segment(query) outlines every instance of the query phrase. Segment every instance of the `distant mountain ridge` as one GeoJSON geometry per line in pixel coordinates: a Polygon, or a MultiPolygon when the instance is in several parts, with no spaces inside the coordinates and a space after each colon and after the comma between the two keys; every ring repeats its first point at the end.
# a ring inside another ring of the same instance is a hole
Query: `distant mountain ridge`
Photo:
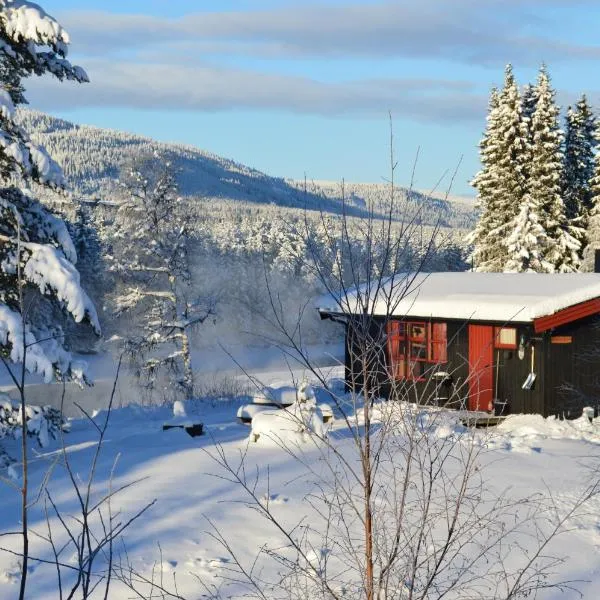
{"type": "MultiPolygon", "coordinates": [[[[325,182],[309,182],[305,189],[304,183],[278,177],[272,177],[252,168],[189,145],[160,142],[147,137],[120,131],[75,124],[40,112],[24,109],[19,111],[19,121],[30,133],[35,142],[44,145],[49,152],[62,166],[70,186],[75,193],[83,197],[97,197],[107,200],[120,198],[121,192],[117,181],[120,165],[127,159],[139,154],[158,153],[166,156],[181,170],[180,189],[184,195],[217,200],[229,200],[259,204],[271,204],[292,208],[304,208],[340,213],[342,205],[340,184],[325,182]]],[[[397,188],[398,197],[420,211],[420,217],[424,223],[433,224],[440,218],[443,225],[448,227],[471,228],[475,217],[472,207],[465,204],[451,202],[414,191],[407,195],[407,189],[397,188]]],[[[346,184],[346,199],[350,213],[359,216],[368,203],[382,207],[389,195],[389,184],[346,184]]]]}

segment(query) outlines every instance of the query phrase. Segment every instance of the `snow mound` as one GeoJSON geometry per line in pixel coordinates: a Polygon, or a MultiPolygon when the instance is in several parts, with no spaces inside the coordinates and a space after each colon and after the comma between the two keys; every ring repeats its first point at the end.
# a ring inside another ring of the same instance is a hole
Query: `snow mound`
{"type": "Polygon", "coordinates": [[[566,439],[575,440],[582,440],[600,444],[600,417],[590,421],[586,416],[573,420],[562,420],[553,416],[545,418],[540,415],[528,414],[526,415],[510,415],[496,428],[497,432],[506,435],[510,438],[566,439]]]}
{"type": "Polygon", "coordinates": [[[313,405],[307,407],[304,403],[295,403],[289,407],[284,409],[267,410],[255,414],[252,420],[250,439],[255,442],[282,447],[306,443],[310,440],[317,440],[324,436],[323,416],[319,408],[313,405]]]}

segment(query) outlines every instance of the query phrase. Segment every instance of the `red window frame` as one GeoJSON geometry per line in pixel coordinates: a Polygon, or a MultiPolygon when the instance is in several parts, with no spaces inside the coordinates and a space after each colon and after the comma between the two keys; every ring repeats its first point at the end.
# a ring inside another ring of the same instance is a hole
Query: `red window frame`
{"type": "Polygon", "coordinates": [[[406,350],[406,323],[399,321],[389,321],[386,326],[387,332],[387,338],[388,354],[390,365],[394,379],[404,379],[407,377],[406,350]]]}
{"type": "Polygon", "coordinates": [[[432,362],[437,363],[445,363],[448,361],[447,342],[447,323],[432,323],[430,325],[431,329],[430,342],[431,355],[430,356],[432,362]]]}
{"type": "Polygon", "coordinates": [[[433,364],[446,363],[448,359],[447,346],[447,323],[428,323],[424,321],[406,321],[390,320],[386,326],[388,359],[392,377],[397,380],[411,380],[424,381],[423,374],[425,363],[433,364]]]}
{"type": "Polygon", "coordinates": [[[517,349],[517,329],[514,327],[494,327],[494,345],[496,349],[517,349]],[[504,331],[512,331],[514,334],[514,343],[501,343],[501,332],[504,331]]]}
{"type": "Polygon", "coordinates": [[[427,362],[429,357],[428,346],[428,328],[426,322],[407,322],[406,324],[408,335],[408,356],[411,361],[420,362],[427,362]]]}

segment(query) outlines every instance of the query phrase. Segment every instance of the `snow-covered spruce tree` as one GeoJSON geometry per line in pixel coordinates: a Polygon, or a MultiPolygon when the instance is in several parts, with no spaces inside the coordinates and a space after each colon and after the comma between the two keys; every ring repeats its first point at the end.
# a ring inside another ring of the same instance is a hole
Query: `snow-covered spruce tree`
{"type": "Polygon", "coordinates": [[[80,285],[80,278],[75,266],[76,252],[64,222],[37,201],[28,190],[29,184],[36,183],[54,190],[64,189],[64,181],[60,168],[43,149],[32,143],[27,132],[15,123],[15,106],[25,102],[22,80],[28,76],[50,74],[61,80],[87,81],[87,75],[81,68],[71,65],[67,58],[68,35],[56,21],[35,4],[23,1],[0,0],[0,146],[0,354],[5,361],[24,362],[27,371],[41,373],[48,382],[55,374],[74,377],[82,372],[78,369],[72,371],[70,357],[63,347],[60,331],[51,320],[38,319],[35,326],[27,320],[33,306],[42,295],[68,311],[77,322],[87,320],[99,334],[99,324],[93,304],[80,285]]]}
{"type": "Polygon", "coordinates": [[[189,204],[179,196],[175,167],[163,157],[154,156],[139,159],[123,170],[122,181],[129,197],[118,208],[110,235],[112,248],[107,259],[111,271],[115,274],[117,291],[113,300],[116,315],[129,313],[133,328],[125,341],[127,349],[135,360],[142,359],[140,374],[150,388],[155,386],[158,376],[165,372],[175,374],[177,386],[176,395],[188,399],[193,397],[194,387],[191,357],[190,336],[193,329],[215,314],[215,298],[211,296],[198,296],[192,284],[189,253],[189,238],[192,234],[193,217],[189,204]]]}
{"type": "Polygon", "coordinates": [[[505,272],[548,272],[552,271],[552,266],[546,262],[543,256],[543,250],[549,246],[548,236],[540,224],[540,206],[534,197],[526,193],[521,202],[519,213],[513,221],[513,230],[507,240],[508,254],[508,259],[505,266],[505,272]]]}
{"type": "Polygon", "coordinates": [[[489,265],[493,264],[498,257],[494,248],[489,239],[490,231],[496,227],[496,210],[497,192],[499,183],[495,166],[499,158],[498,153],[499,149],[497,140],[499,128],[499,94],[497,89],[493,88],[490,96],[486,130],[483,138],[480,143],[480,157],[482,168],[470,184],[477,189],[476,207],[479,212],[479,217],[476,227],[467,238],[467,242],[473,246],[473,251],[470,258],[473,264],[477,266],[477,270],[483,270],[489,265]]]}
{"type": "MultiPolygon", "coordinates": [[[[80,275],[82,284],[96,306],[103,306],[104,295],[109,291],[110,279],[106,277],[106,266],[103,260],[103,251],[100,236],[101,225],[95,213],[97,207],[96,203],[88,201],[79,201],[75,207],[74,214],[67,223],[76,252],[78,260],[78,271],[80,275]]],[[[66,321],[63,326],[69,341],[70,348],[79,352],[91,352],[97,343],[97,338],[90,335],[89,328],[76,327],[72,322],[66,321]]]]}
{"type": "Polygon", "coordinates": [[[525,190],[525,171],[528,160],[529,152],[527,124],[523,118],[521,98],[511,65],[506,66],[503,90],[499,93],[494,89],[491,96],[487,130],[480,146],[482,169],[473,179],[472,184],[477,190],[481,216],[476,228],[468,240],[475,247],[471,259],[476,270],[490,272],[503,271],[508,259],[507,240],[512,230],[512,223],[518,212],[525,190]]]}
{"type": "MultiPolygon", "coordinates": [[[[595,262],[595,251],[600,249],[600,152],[597,152],[594,161],[594,169],[590,184],[591,207],[589,211],[586,235],[587,245],[584,251],[583,256],[582,271],[594,272],[595,262]]],[[[596,130],[595,135],[597,143],[600,144],[600,120],[596,125],[596,130]]]]}
{"type": "Polygon", "coordinates": [[[574,109],[569,107],[566,118],[566,128],[564,150],[564,159],[562,184],[563,198],[565,205],[565,214],[570,223],[577,225],[581,228],[581,233],[577,238],[581,245],[580,256],[582,256],[586,243],[585,231],[592,203],[591,180],[594,174],[594,157],[597,144],[595,136],[596,120],[584,94],[574,109]]]}
{"type": "Polygon", "coordinates": [[[522,110],[523,118],[529,122],[534,114],[537,101],[537,91],[535,86],[529,83],[525,87],[522,95],[522,110]]]}
{"type": "Polygon", "coordinates": [[[565,214],[565,206],[562,198],[561,181],[563,158],[561,146],[562,136],[558,121],[559,110],[554,99],[555,93],[550,84],[550,79],[545,66],[541,66],[536,87],[537,102],[531,121],[532,142],[531,155],[531,162],[528,175],[527,191],[539,209],[539,222],[547,237],[548,245],[541,249],[544,259],[542,272],[569,272],[578,271],[580,264],[579,251],[582,245],[578,240],[582,233],[580,227],[575,223],[569,223],[565,214]]]}

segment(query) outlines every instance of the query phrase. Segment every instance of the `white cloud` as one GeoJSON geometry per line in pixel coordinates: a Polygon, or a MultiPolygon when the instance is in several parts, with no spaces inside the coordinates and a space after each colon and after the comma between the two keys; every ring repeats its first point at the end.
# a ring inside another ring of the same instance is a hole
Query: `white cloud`
{"type": "Polygon", "coordinates": [[[469,119],[481,119],[485,108],[486,99],[475,94],[468,82],[424,79],[373,79],[342,83],[325,83],[303,77],[264,73],[247,70],[201,65],[192,66],[186,65],[139,63],[96,59],[86,63],[92,82],[84,85],[61,84],[48,79],[34,79],[29,81],[29,96],[33,105],[42,109],[71,108],[86,106],[121,106],[150,109],[216,110],[233,109],[283,109],[297,112],[333,115],[352,113],[368,113],[381,115],[390,110],[400,115],[422,120],[469,119]]]}
{"type": "Polygon", "coordinates": [[[350,57],[355,56],[378,57],[439,58],[474,64],[503,64],[510,59],[521,64],[538,64],[543,60],[594,59],[600,57],[600,48],[554,38],[535,33],[537,24],[545,22],[539,11],[540,0],[422,0],[415,2],[411,0],[361,4],[319,4],[260,11],[198,12],[174,19],[135,14],[117,14],[100,11],[65,12],[62,19],[80,48],[91,53],[108,53],[115,49],[134,48],[185,41],[201,44],[212,43],[214,49],[229,52],[239,51],[249,55],[273,57],[350,57]]]}
{"type": "MultiPolygon", "coordinates": [[[[550,61],[599,58],[600,49],[542,35],[547,30],[539,0],[398,0],[366,3],[309,4],[270,10],[199,12],[172,19],[140,14],[119,14],[102,11],[72,11],[59,16],[71,34],[74,50],[90,74],[93,83],[68,90],[49,80],[29,80],[31,103],[45,109],[90,106],[122,106],[153,109],[221,110],[234,109],[276,109],[326,115],[393,113],[422,121],[482,120],[488,99],[470,82],[424,71],[421,79],[398,76],[387,79],[360,79],[346,82],[317,80],[314,76],[290,75],[284,61],[307,58],[321,60],[319,74],[323,78],[339,64],[329,59],[432,59],[464,65],[494,66],[496,78],[501,77],[500,67],[510,60],[521,66],[550,61]],[[239,68],[232,66],[258,64],[264,66],[239,68]],[[271,62],[267,71],[264,60],[283,59],[271,62]]],[[[547,0],[556,5],[565,4],[564,0],[547,0]]],[[[582,4],[592,0],[571,0],[582,4]]],[[[304,73],[314,73],[306,66],[304,73]]]]}

